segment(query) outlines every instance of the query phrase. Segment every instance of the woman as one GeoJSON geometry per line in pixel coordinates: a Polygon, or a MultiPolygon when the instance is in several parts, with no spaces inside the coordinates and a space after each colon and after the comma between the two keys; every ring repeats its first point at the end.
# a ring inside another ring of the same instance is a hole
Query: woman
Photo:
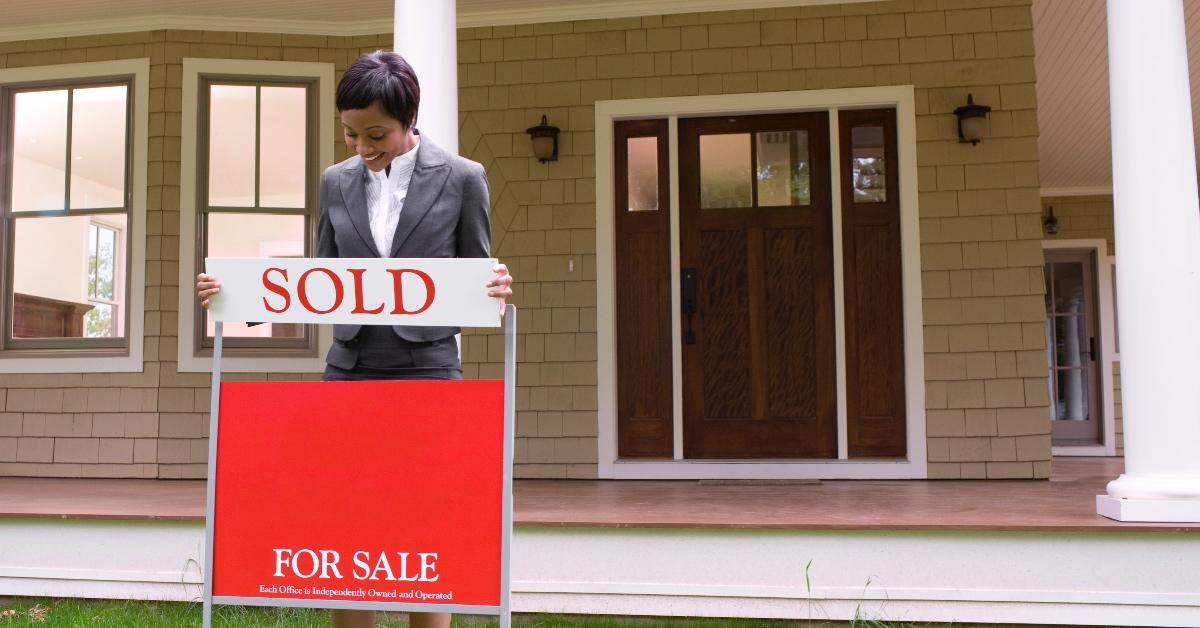
{"type": "MultiPolygon", "coordinates": [[[[480,164],[444,151],[415,129],[419,104],[419,85],[413,68],[397,53],[379,51],[359,57],[346,71],[337,88],[336,99],[346,144],[356,155],[325,170],[321,182],[317,257],[490,257],[489,197],[486,174],[480,164]]],[[[334,342],[326,358],[325,380],[397,379],[462,379],[454,327],[423,327],[336,325],[334,342]]],[[[333,610],[332,616],[334,628],[354,628],[374,626],[374,611],[333,610]]],[[[511,293],[512,277],[502,263],[493,267],[496,276],[485,284],[489,296],[500,298],[501,313],[511,293]]],[[[447,628],[451,622],[449,613],[412,613],[411,626],[425,628],[447,628]]],[[[218,280],[210,275],[199,274],[196,287],[203,306],[221,289],[218,280]]]]}

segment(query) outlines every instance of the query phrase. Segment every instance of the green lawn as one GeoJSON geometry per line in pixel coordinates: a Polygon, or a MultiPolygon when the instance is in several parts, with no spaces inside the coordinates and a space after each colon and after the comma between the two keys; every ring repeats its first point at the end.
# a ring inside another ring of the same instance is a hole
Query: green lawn
{"type": "MultiPolygon", "coordinates": [[[[0,597],[0,628],[32,627],[37,628],[169,628],[198,627],[201,623],[201,606],[197,603],[11,597],[0,597]]],[[[813,622],[748,619],[662,618],[530,614],[514,616],[514,626],[525,628],[821,628],[836,626],[851,628],[907,628],[919,625],[868,621],[838,622],[813,622]]],[[[245,628],[317,628],[330,626],[328,611],[320,610],[221,606],[214,607],[214,626],[245,628]]],[[[499,626],[495,617],[455,616],[454,628],[490,628],[499,626]]],[[[407,626],[404,614],[380,614],[377,624],[380,628],[399,628],[407,626]]],[[[977,624],[919,624],[944,628],[985,628],[977,624]]],[[[986,628],[1004,628],[997,624],[986,628]]],[[[1034,626],[1022,626],[1018,628],[1038,628],[1034,626]]]]}
{"type": "MultiPolygon", "coordinates": [[[[32,627],[143,628],[200,626],[201,620],[200,604],[171,602],[37,598],[0,598],[0,628],[32,627]]],[[[514,625],[526,628],[618,628],[625,627],[650,628],[780,628],[803,625],[795,621],[761,620],[630,618],[624,617],[528,615],[514,616],[514,625]]],[[[216,606],[214,610],[214,626],[246,628],[304,628],[330,626],[328,612],[316,610],[216,606]]],[[[495,618],[467,616],[456,616],[454,623],[455,628],[484,628],[498,626],[495,618]]],[[[408,625],[402,614],[384,614],[376,624],[382,628],[400,628],[408,625]]],[[[882,624],[864,622],[859,625],[865,628],[880,628],[882,624]]]]}

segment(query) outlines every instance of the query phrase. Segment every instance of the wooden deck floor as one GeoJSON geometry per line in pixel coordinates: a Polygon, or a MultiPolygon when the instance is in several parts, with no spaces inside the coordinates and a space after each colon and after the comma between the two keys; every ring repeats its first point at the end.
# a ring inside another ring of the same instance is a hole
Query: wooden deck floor
{"type": "MultiPolygon", "coordinates": [[[[1076,531],[1162,531],[1200,533],[1200,524],[1153,524],[1119,523],[1095,514],[1094,498],[1122,471],[1122,460],[1109,458],[1057,458],[1051,481],[834,481],[788,484],[720,483],[688,481],[628,481],[518,480],[515,485],[515,525],[629,527],[734,527],[794,529],[882,530],[886,529],[1076,531]]],[[[201,481],[18,478],[0,478],[0,517],[20,517],[203,520],[206,485],[201,481]]]]}

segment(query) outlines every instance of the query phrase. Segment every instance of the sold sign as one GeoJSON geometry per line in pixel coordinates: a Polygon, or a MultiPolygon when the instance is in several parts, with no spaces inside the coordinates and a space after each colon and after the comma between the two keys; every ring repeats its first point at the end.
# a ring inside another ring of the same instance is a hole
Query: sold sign
{"type": "Polygon", "coordinates": [[[221,285],[221,292],[210,301],[209,312],[214,320],[269,322],[463,326],[470,327],[499,327],[498,299],[487,296],[486,283],[495,276],[492,269],[497,260],[482,258],[442,258],[420,259],[387,258],[206,258],[206,273],[216,277],[221,285]]]}

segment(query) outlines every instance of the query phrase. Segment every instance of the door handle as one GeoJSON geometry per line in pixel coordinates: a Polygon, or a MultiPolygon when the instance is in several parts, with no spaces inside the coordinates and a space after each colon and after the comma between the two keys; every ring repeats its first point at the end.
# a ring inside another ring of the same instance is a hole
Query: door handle
{"type": "Polygon", "coordinates": [[[1096,346],[1095,337],[1089,337],[1089,353],[1091,361],[1096,361],[1096,346]]]}
{"type": "Polygon", "coordinates": [[[693,327],[693,316],[697,310],[697,303],[696,268],[683,268],[681,279],[681,301],[683,312],[686,316],[686,328],[684,332],[684,344],[696,344],[696,336],[693,327]]]}

